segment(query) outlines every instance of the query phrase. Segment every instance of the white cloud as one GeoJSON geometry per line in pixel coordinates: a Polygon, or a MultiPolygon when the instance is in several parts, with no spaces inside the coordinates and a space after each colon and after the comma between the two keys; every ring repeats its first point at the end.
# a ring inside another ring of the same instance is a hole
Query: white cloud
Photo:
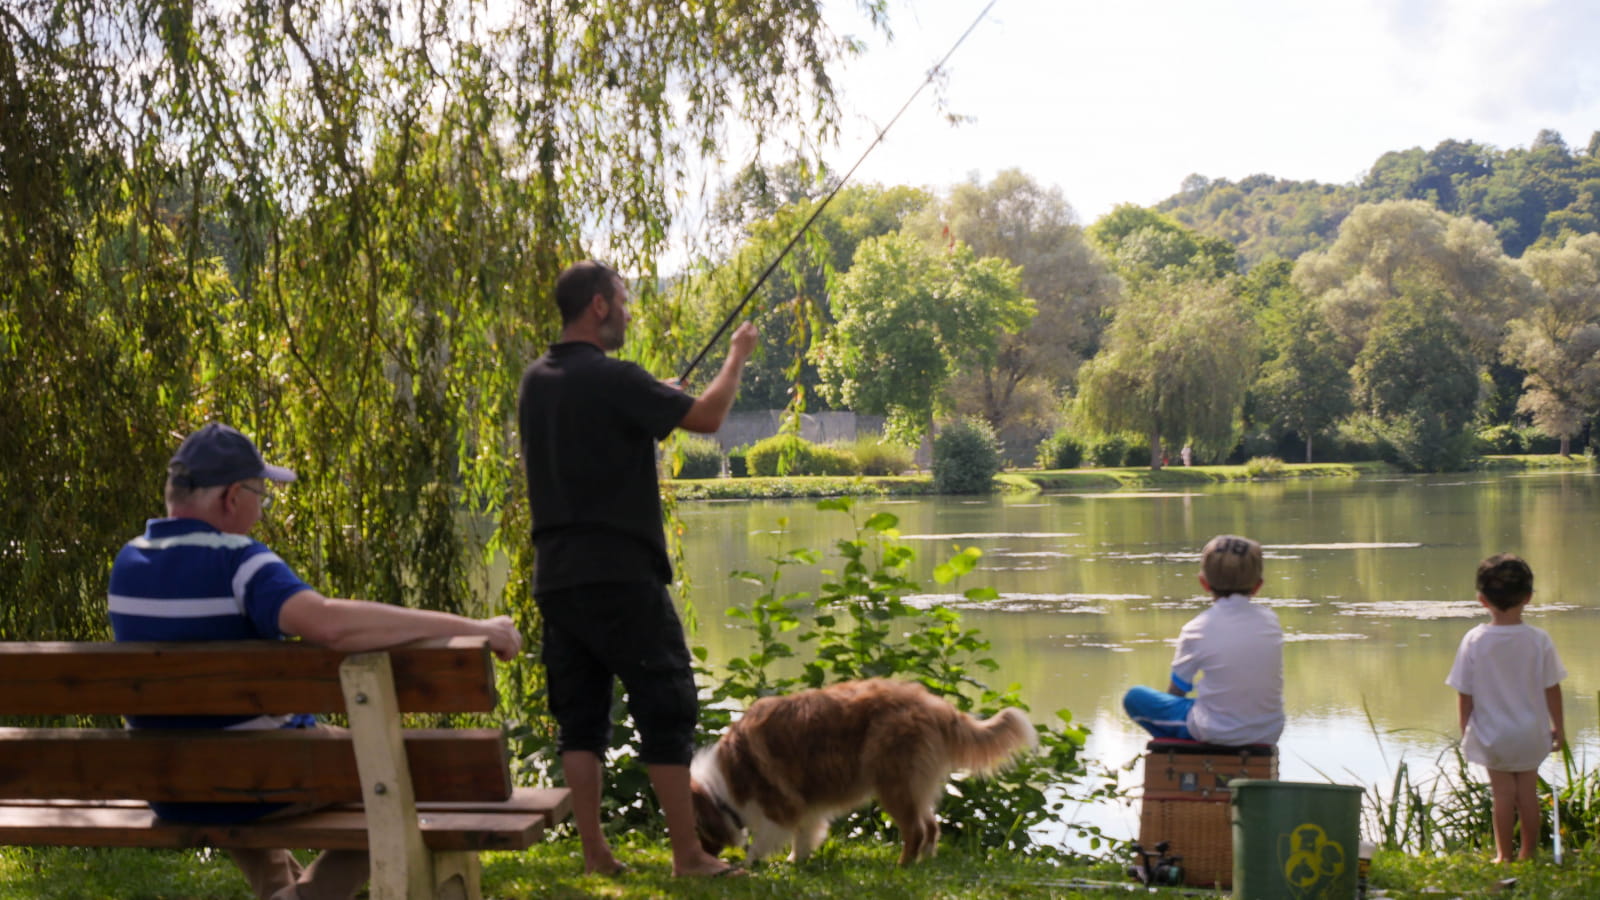
{"type": "MultiPolygon", "coordinates": [[[[975,122],[951,129],[927,93],[871,154],[859,179],[942,187],[975,173],[986,180],[1003,168],[1019,167],[1044,183],[1058,185],[1086,221],[1122,202],[1153,203],[1175,192],[1189,172],[1236,179],[1255,173],[1339,183],[1356,179],[1382,152],[1458,139],[1524,147],[1541,128],[1556,128],[1576,148],[1585,147],[1600,118],[1600,0],[1346,0],[1336,3],[1271,0],[1123,0],[1116,2],[1001,0],[950,62],[947,100],[952,111],[975,116],[975,122]]],[[[848,122],[833,163],[848,166],[982,8],[982,2],[891,3],[892,45],[873,37],[870,55],[851,65],[838,83],[848,122]]],[[[836,0],[834,18],[846,31],[867,36],[850,0],[836,0]]]]}

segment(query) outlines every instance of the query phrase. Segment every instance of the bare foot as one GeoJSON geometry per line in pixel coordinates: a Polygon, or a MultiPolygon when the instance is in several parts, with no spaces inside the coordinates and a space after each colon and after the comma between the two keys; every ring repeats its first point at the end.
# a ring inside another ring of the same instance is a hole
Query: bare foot
{"type": "Polygon", "coordinates": [[[719,859],[711,858],[709,863],[682,867],[674,866],[674,877],[711,877],[742,876],[748,873],[742,867],[724,862],[719,859]]]}
{"type": "Polygon", "coordinates": [[[628,867],[608,851],[601,855],[597,855],[593,857],[585,856],[585,874],[617,875],[627,871],[628,867]]]}

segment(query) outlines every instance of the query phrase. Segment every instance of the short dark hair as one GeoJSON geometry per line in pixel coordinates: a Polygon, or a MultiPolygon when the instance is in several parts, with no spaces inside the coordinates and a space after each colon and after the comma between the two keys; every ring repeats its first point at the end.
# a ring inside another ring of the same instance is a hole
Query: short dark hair
{"type": "Polygon", "coordinates": [[[1526,602],[1533,592],[1534,584],[1531,567],[1521,558],[1509,553],[1502,553],[1488,557],[1479,564],[1476,577],[1477,590],[1497,609],[1506,611],[1526,602]]]}
{"type": "Polygon", "coordinates": [[[568,266],[556,279],[555,297],[564,325],[580,317],[597,293],[609,300],[615,299],[616,288],[621,282],[621,276],[614,270],[603,263],[593,260],[584,260],[568,266]]]}

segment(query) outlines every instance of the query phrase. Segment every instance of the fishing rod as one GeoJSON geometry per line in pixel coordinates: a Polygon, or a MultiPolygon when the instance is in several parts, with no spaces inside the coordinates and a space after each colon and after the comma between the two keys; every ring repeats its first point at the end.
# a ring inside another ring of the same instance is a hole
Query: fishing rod
{"type": "Polygon", "coordinates": [[[678,380],[679,384],[686,385],[691,374],[744,310],[751,300],[816,219],[875,148],[882,143],[887,133],[927,86],[941,72],[950,58],[987,15],[998,0],[990,1],[946,53],[929,71],[925,78],[885,126],[878,131],[874,139],[843,177],[830,191],[796,232],[783,249],[769,264],[738,304],[726,317],[713,335],[685,369],[678,380]]]}

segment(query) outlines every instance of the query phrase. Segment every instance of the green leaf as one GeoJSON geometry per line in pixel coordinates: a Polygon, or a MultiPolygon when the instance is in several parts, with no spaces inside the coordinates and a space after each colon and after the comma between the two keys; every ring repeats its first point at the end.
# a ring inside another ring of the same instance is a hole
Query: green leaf
{"type": "Polygon", "coordinates": [[[886,532],[897,527],[899,523],[899,518],[891,513],[879,512],[869,517],[864,524],[864,528],[880,532],[886,532]]]}

